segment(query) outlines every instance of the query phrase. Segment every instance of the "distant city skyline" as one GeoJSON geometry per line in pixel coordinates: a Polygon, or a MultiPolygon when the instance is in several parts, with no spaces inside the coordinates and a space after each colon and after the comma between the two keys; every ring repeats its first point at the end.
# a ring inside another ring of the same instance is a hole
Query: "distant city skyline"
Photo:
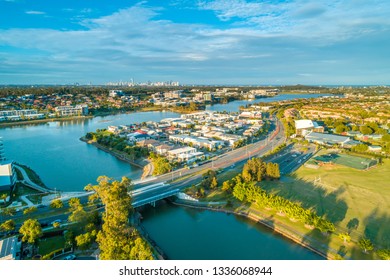
{"type": "Polygon", "coordinates": [[[110,82],[127,81],[132,77],[137,81],[178,81],[184,85],[290,85],[294,84],[315,85],[390,85],[390,22],[388,18],[390,11],[390,2],[385,0],[315,1],[292,0],[288,1],[212,0],[192,1],[188,0],[146,1],[92,1],[62,0],[54,1],[0,0],[0,84],[83,84],[104,85],[110,82]]]}

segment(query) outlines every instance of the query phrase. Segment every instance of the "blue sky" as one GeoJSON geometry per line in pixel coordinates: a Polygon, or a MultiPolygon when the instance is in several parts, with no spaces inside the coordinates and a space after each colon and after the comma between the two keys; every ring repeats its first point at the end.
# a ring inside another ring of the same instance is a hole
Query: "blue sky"
{"type": "Polygon", "coordinates": [[[339,84],[390,84],[390,2],[386,0],[311,1],[297,0],[286,1],[212,0],[167,0],[163,1],[89,0],[0,0],[0,84],[49,84],[80,83],[104,84],[110,81],[129,81],[131,77],[140,82],[173,80],[186,84],[240,84],[244,85],[301,84],[334,85],[339,84]]]}

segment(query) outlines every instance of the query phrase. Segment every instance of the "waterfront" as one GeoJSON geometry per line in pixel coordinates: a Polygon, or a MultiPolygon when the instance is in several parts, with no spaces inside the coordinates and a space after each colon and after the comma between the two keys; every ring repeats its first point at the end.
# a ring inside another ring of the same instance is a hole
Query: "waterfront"
{"type": "MultiPolygon", "coordinates": [[[[123,176],[127,176],[133,179],[137,179],[142,175],[142,170],[120,160],[98,149],[79,140],[80,137],[99,128],[105,128],[109,125],[116,125],[147,121],[158,121],[164,118],[180,116],[179,114],[168,112],[136,112],[138,113],[122,114],[83,120],[19,126],[0,129],[0,134],[3,138],[7,157],[29,166],[35,170],[46,184],[50,187],[65,191],[81,191],[85,185],[95,182],[98,176],[105,175],[118,179],[123,176]]],[[[168,205],[162,205],[155,209],[149,207],[144,213],[143,224],[150,235],[171,259],[321,259],[321,257],[264,227],[242,218],[215,212],[194,210],[168,205]]],[[[257,102],[272,102],[275,98],[265,98],[260,100],[248,101],[237,101],[226,104],[216,104],[207,108],[211,110],[222,110],[221,106],[229,111],[237,111],[239,106],[257,102]]],[[[280,99],[305,98],[316,97],[312,95],[287,95],[277,97],[280,99]]]]}
{"type": "Polygon", "coordinates": [[[216,260],[220,259],[224,260],[237,259],[241,260],[272,259],[278,260],[287,259],[292,260],[296,259],[303,260],[319,260],[324,258],[274,232],[270,229],[264,226],[237,216],[220,212],[206,211],[191,209],[162,203],[156,208],[148,207],[142,212],[143,218],[142,224],[150,236],[158,245],[170,259],[174,259],[183,260],[187,259],[206,260],[216,260]]]}
{"type": "MultiPolygon", "coordinates": [[[[98,176],[105,175],[118,179],[125,176],[138,180],[142,174],[142,170],[118,159],[78,139],[87,133],[112,125],[117,125],[148,121],[159,121],[164,118],[179,117],[178,113],[154,111],[155,112],[139,112],[86,119],[60,122],[52,122],[41,124],[14,126],[0,129],[0,135],[4,141],[6,157],[27,165],[37,172],[45,184],[49,187],[64,191],[80,191],[89,183],[95,183],[98,176]]],[[[218,111],[224,110],[231,111],[237,111],[240,106],[260,102],[271,102],[281,100],[289,100],[299,98],[309,98],[323,96],[319,94],[296,94],[294,95],[279,95],[274,97],[251,100],[242,100],[231,102],[227,104],[217,104],[206,107],[207,109],[218,111]]]]}
{"type": "Polygon", "coordinates": [[[3,138],[4,142],[6,157],[29,166],[38,173],[45,184],[49,187],[64,191],[80,191],[89,183],[95,183],[98,176],[103,175],[119,179],[123,176],[127,176],[133,179],[138,179],[142,174],[142,169],[138,168],[127,163],[119,160],[111,155],[79,140],[84,135],[88,132],[93,131],[99,128],[105,128],[109,125],[117,125],[129,123],[148,121],[148,120],[157,121],[163,118],[179,116],[178,114],[167,112],[138,112],[140,113],[115,115],[90,119],[61,122],[53,122],[44,124],[28,125],[0,129],[0,134],[3,138]]]}

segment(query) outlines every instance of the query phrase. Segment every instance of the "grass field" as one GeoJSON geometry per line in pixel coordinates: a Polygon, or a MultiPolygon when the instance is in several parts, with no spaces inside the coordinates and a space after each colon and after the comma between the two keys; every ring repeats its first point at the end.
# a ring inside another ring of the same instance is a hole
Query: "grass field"
{"type": "Polygon", "coordinates": [[[290,176],[285,178],[278,182],[262,182],[261,185],[269,191],[274,192],[293,201],[301,201],[305,207],[310,207],[316,210],[318,214],[324,215],[330,220],[335,223],[339,231],[350,232],[353,240],[357,240],[362,236],[368,237],[374,244],[378,248],[390,248],[390,160],[386,159],[383,164],[374,167],[366,171],[359,170],[340,165],[326,166],[314,170],[303,166],[290,176]]]}
{"type": "Polygon", "coordinates": [[[350,167],[361,170],[367,169],[376,165],[378,161],[367,158],[349,155],[344,154],[332,153],[328,153],[330,154],[325,154],[319,155],[310,160],[314,162],[315,163],[333,163],[350,167]]]}

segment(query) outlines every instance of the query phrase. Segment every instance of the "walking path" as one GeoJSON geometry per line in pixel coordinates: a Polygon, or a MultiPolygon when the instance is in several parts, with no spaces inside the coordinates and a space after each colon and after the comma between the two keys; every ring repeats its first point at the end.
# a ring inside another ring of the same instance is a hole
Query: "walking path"
{"type": "Polygon", "coordinates": [[[22,182],[32,188],[41,192],[45,193],[51,190],[38,185],[31,180],[25,170],[21,167],[15,164],[14,167],[19,170],[22,174],[24,179],[23,180],[22,182]]]}

